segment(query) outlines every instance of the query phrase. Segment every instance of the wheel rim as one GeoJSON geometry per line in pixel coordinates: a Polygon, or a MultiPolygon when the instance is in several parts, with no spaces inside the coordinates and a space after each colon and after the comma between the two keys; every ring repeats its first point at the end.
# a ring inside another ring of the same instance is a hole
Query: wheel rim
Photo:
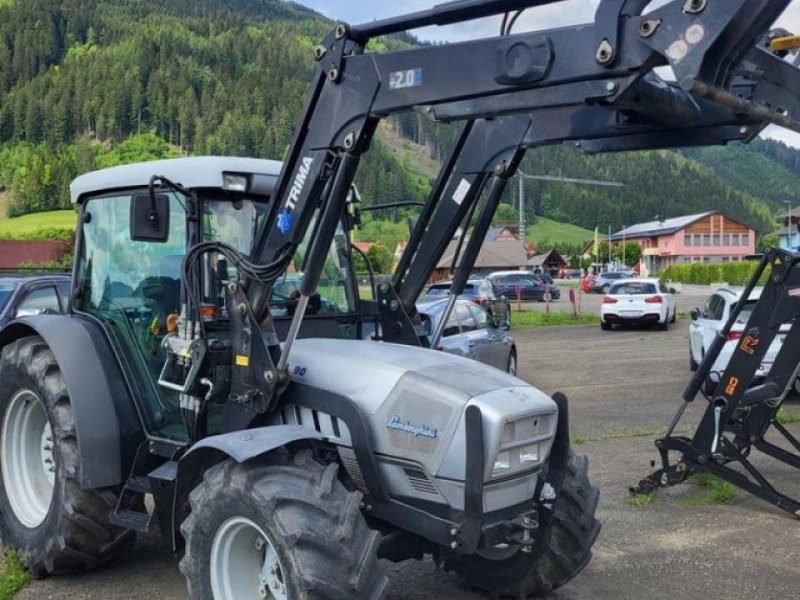
{"type": "Polygon", "coordinates": [[[54,493],[55,485],[55,460],[52,430],[43,404],[36,394],[28,390],[21,390],[14,395],[9,404],[4,420],[2,434],[2,453],[0,460],[5,491],[14,514],[21,524],[28,528],[35,528],[42,524],[48,514],[54,493]]]}
{"type": "Polygon", "coordinates": [[[516,358],[514,354],[512,353],[509,357],[509,361],[508,370],[509,374],[514,375],[516,375],[517,371],[516,358]]]}
{"type": "Polygon", "coordinates": [[[259,598],[278,600],[289,600],[284,576],[285,570],[271,540],[261,527],[245,517],[232,517],[220,526],[215,535],[212,545],[210,561],[211,587],[214,600],[233,600],[259,598]]]}

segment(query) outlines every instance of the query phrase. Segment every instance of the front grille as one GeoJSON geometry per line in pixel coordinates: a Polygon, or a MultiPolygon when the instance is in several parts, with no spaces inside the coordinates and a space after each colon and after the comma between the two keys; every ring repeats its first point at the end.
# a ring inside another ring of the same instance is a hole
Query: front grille
{"type": "Polygon", "coordinates": [[[424,493],[433,494],[438,494],[436,487],[434,485],[423,471],[419,469],[411,467],[404,467],[403,469],[408,479],[409,483],[414,490],[424,493]]]}

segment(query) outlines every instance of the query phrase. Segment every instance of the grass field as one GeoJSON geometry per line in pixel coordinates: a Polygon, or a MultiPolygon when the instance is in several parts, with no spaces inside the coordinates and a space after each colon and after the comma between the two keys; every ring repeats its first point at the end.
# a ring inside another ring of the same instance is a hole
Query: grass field
{"type": "Polygon", "coordinates": [[[572,224],[562,223],[542,217],[537,217],[536,222],[527,228],[527,240],[534,243],[543,241],[569,243],[581,243],[588,242],[594,239],[594,232],[572,224]]]}
{"type": "Polygon", "coordinates": [[[76,212],[71,210],[63,210],[35,213],[12,218],[0,218],[0,238],[11,238],[30,235],[40,230],[51,229],[75,229],[77,216],[76,212]]]}

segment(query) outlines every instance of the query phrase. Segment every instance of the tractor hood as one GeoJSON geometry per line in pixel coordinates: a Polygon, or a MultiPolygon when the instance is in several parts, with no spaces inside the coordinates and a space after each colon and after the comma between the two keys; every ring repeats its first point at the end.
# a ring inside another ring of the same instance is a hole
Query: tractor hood
{"type": "MultiPolygon", "coordinates": [[[[294,379],[307,385],[350,398],[359,408],[371,425],[375,450],[382,455],[399,457],[421,464],[431,475],[463,479],[465,443],[463,415],[467,405],[476,405],[482,410],[487,471],[487,478],[500,443],[508,433],[507,425],[532,417],[543,417],[537,424],[545,438],[554,433],[558,410],[551,398],[519,378],[472,360],[434,350],[371,341],[322,339],[301,339],[293,345],[289,361],[294,379]]],[[[550,439],[541,449],[544,457],[549,451],[550,439]]]]}

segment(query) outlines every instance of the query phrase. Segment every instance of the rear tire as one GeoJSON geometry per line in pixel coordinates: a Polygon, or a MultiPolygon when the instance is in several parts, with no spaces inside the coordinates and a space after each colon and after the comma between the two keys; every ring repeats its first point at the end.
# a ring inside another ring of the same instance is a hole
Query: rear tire
{"type": "Polygon", "coordinates": [[[669,315],[665,315],[665,320],[662,322],[658,322],[658,329],[661,331],[667,331],[669,328],[670,319],[669,321],[669,315]]]}
{"type": "Polygon", "coordinates": [[[190,493],[191,512],[180,528],[187,545],[179,567],[186,579],[189,597],[195,600],[248,600],[261,597],[290,598],[351,599],[377,600],[383,596],[386,581],[377,564],[378,533],[369,529],[360,511],[361,493],[349,493],[337,478],[337,464],[324,466],[313,460],[310,452],[301,452],[291,461],[285,456],[272,455],[241,464],[227,460],[208,469],[203,482],[190,493]]]}
{"type": "Polygon", "coordinates": [[[0,358],[0,417],[2,421],[2,436],[0,440],[0,535],[5,545],[16,549],[35,577],[84,571],[112,559],[133,543],[136,534],[110,524],[109,520],[118,500],[116,490],[109,488],[82,490],[77,479],[80,461],[73,412],[66,384],[53,353],[39,336],[30,336],[18,340],[3,348],[0,358]]]}
{"type": "Polygon", "coordinates": [[[595,515],[600,493],[588,480],[588,459],[571,451],[566,474],[561,491],[555,502],[555,512],[543,534],[540,547],[530,554],[519,552],[510,557],[498,560],[475,555],[459,557],[447,566],[454,569],[469,585],[486,591],[494,598],[509,596],[521,600],[525,600],[532,595],[536,597],[547,595],[576,577],[591,559],[593,545],[599,533],[601,526],[595,515]]]}
{"type": "Polygon", "coordinates": [[[604,331],[608,331],[612,330],[612,324],[605,321],[601,321],[601,329],[604,331]]]}

